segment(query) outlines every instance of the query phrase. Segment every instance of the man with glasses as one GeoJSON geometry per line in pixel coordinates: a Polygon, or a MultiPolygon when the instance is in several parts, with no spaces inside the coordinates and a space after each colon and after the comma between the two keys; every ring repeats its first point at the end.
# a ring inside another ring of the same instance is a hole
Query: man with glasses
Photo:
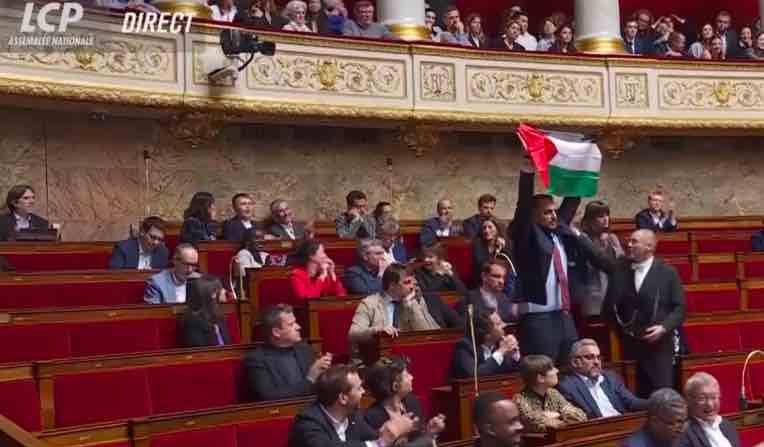
{"type": "Polygon", "coordinates": [[[684,393],[688,403],[689,413],[689,424],[679,443],[679,447],[740,447],[741,442],[734,423],[719,416],[720,404],[720,385],[713,375],[703,372],[698,372],[689,378],[685,384],[684,393]]]}
{"type": "Polygon", "coordinates": [[[361,262],[350,267],[345,271],[343,282],[348,293],[366,296],[377,293],[382,292],[382,277],[386,268],[390,264],[386,261],[385,254],[385,250],[381,241],[374,239],[359,240],[358,247],[358,256],[361,262]]]}
{"type": "Polygon", "coordinates": [[[401,232],[399,223],[391,218],[384,220],[377,230],[378,238],[380,239],[385,250],[385,257],[388,264],[396,263],[407,264],[408,258],[405,246],[401,237],[401,232]]]}
{"type": "Polygon", "coordinates": [[[186,303],[186,287],[188,280],[200,277],[197,272],[198,266],[198,254],[196,249],[190,244],[180,244],[176,248],[173,258],[173,267],[164,270],[148,279],[144,293],[144,301],[150,304],[181,303],[186,303]]]}
{"type": "Polygon", "coordinates": [[[570,363],[572,374],[562,380],[558,388],[565,398],[585,412],[589,419],[618,416],[630,412],[645,410],[647,406],[647,400],[637,398],[628,390],[614,372],[602,369],[602,359],[599,347],[593,339],[582,339],[573,344],[570,356],[570,363]]]}
{"type": "Polygon", "coordinates": [[[167,267],[169,254],[164,244],[165,234],[165,222],[160,218],[152,215],[142,221],[139,235],[119,242],[114,246],[109,264],[109,269],[135,269],[142,270],[161,269],[167,267]]]}
{"type": "Polygon", "coordinates": [[[661,447],[675,446],[686,426],[688,410],[687,405],[681,395],[671,388],[663,388],[652,393],[648,401],[648,418],[642,429],[632,435],[622,443],[620,447],[661,447]]]}

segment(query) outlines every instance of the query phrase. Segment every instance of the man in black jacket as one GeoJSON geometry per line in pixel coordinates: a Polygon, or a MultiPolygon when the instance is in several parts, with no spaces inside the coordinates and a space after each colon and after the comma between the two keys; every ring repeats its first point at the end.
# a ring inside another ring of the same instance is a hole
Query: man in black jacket
{"type": "Polygon", "coordinates": [[[165,222],[157,216],[150,216],[142,221],[139,236],[118,242],[113,249],[109,264],[109,269],[134,269],[145,270],[166,268],[169,260],[169,252],[164,244],[165,236],[165,222]]]}
{"type": "Polygon", "coordinates": [[[249,229],[255,226],[254,214],[255,202],[251,195],[246,193],[238,193],[232,199],[232,207],[235,213],[233,217],[225,221],[223,225],[223,239],[228,241],[239,242],[243,240],[244,233],[249,229]]]}
{"type": "MultiPolygon", "coordinates": [[[[413,431],[416,421],[408,416],[391,413],[390,418],[377,432],[368,425],[358,410],[364,391],[360,377],[354,368],[343,365],[335,365],[322,374],[318,379],[316,385],[317,401],[300,412],[295,418],[289,432],[288,447],[391,447],[395,441],[413,431]]],[[[432,445],[432,438],[422,435],[421,442],[407,444],[412,447],[432,445]]]]}
{"type": "Polygon", "coordinates": [[[626,258],[619,260],[613,273],[603,307],[603,316],[619,331],[625,353],[637,362],[637,394],[644,398],[659,388],[672,388],[674,383],[673,363],[675,344],[675,330],[680,328],[686,317],[686,306],[683,287],[675,269],[654,257],[657,243],[655,233],[649,230],[637,230],[629,238],[626,258]]]}
{"type": "MultiPolygon", "coordinates": [[[[483,310],[475,320],[475,336],[478,353],[477,362],[477,376],[485,376],[508,373],[518,369],[520,354],[518,343],[513,335],[504,335],[504,329],[505,325],[495,310],[483,310]]],[[[451,367],[451,378],[464,378],[473,377],[475,364],[475,351],[471,337],[467,336],[458,342],[454,351],[451,367]]]]}
{"type": "Polygon", "coordinates": [[[699,447],[720,446],[741,447],[741,442],[734,423],[724,418],[719,415],[721,397],[719,384],[715,377],[705,372],[698,372],[689,378],[685,384],[684,393],[688,404],[689,422],[679,442],[678,447],[699,447]]]}
{"type": "Polygon", "coordinates": [[[637,229],[647,229],[656,232],[673,232],[677,230],[678,222],[672,205],[669,205],[669,210],[664,212],[664,205],[665,197],[662,191],[657,190],[651,192],[648,196],[648,208],[641,210],[635,217],[635,222],[637,229]]]}
{"type": "Polygon", "coordinates": [[[534,194],[535,169],[528,158],[520,171],[518,200],[511,232],[517,263],[520,302],[519,307],[520,318],[519,335],[523,355],[542,354],[556,360],[558,364],[566,364],[571,346],[579,338],[570,312],[571,292],[569,277],[574,276],[573,267],[588,262],[606,272],[612,271],[612,261],[579,232],[569,226],[580,202],[580,198],[566,197],[558,210],[551,195],[534,194]]]}
{"type": "Polygon", "coordinates": [[[312,348],[302,341],[299,324],[297,323],[291,306],[279,304],[266,310],[262,318],[263,330],[267,340],[264,346],[247,353],[245,361],[250,388],[256,400],[273,400],[313,394],[315,383],[320,374],[328,369],[332,360],[330,352],[315,360],[312,348]]]}

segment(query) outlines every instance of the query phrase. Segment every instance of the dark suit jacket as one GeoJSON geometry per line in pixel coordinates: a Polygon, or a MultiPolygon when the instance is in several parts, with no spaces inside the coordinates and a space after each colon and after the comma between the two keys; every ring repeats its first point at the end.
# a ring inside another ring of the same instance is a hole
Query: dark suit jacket
{"type": "MultiPolygon", "coordinates": [[[[371,428],[375,430],[379,430],[385,422],[389,421],[389,415],[387,411],[384,407],[384,400],[378,400],[371,406],[364,411],[364,419],[371,428]]],[[[420,420],[420,424],[426,424],[425,416],[422,409],[421,404],[417,398],[412,392],[404,398],[402,402],[407,412],[411,413],[420,420]]],[[[417,438],[416,434],[408,437],[411,439],[417,438]]]]}
{"type": "Polygon", "coordinates": [[[485,219],[478,214],[476,214],[463,221],[462,225],[463,229],[463,233],[464,237],[470,239],[474,238],[480,234],[481,227],[482,223],[485,219]]]}
{"type": "MultiPolygon", "coordinates": [[[[474,366],[474,353],[471,337],[466,337],[457,342],[452,358],[450,378],[468,378],[473,376],[474,366]]],[[[519,362],[514,361],[509,354],[504,356],[504,362],[499,365],[492,356],[488,360],[483,359],[482,351],[478,356],[478,376],[480,377],[501,374],[506,374],[517,370],[519,366],[519,362]]],[[[482,349],[478,344],[478,350],[482,349]]]]}
{"type": "Polygon", "coordinates": [[[441,328],[455,328],[464,326],[464,319],[453,309],[441,300],[439,294],[424,292],[423,295],[429,313],[441,328]]]}
{"type": "MultiPolygon", "coordinates": [[[[241,242],[247,229],[244,226],[240,218],[233,217],[223,222],[223,239],[228,241],[241,242]]],[[[252,223],[252,228],[256,228],[254,220],[252,223]]]]}
{"type": "Polygon", "coordinates": [[[340,440],[331,422],[317,402],[302,410],[296,417],[289,431],[288,447],[366,447],[365,442],[378,439],[378,432],[370,427],[359,412],[350,417],[349,425],[346,432],[346,443],[340,440]]]}
{"type": "Polygon", "coordinates": [[[500,36],[494,40],[491,44],[491,48],[505,50],[505,51],[515,51],[522,52],[526,51],[525,47],[520,44],[515,42],[512,50],[507,47],[503,37],[500,36]]]}
{"type": "MultiPolygon", "coordinates": [[[[13,213],[8,213],[0,216],[0,241],[10,241],[15,240],[15,229],[16,221],[13,213]]],[[[30,214],[30,228],[23,231],[36,232],[44,232],[49,230],[50,225],[47,220],[35,214],[30,214]]]]}
{"type": "Polygon", "coordinates": [[[740,57],[739,37],[737,32],[734,28],[730,27],[725,33],[724,37],[726,44],[726,51],[727,49],[726,58],[733,58],[740,57]]]}
{"type": "Polygon", "coordinates": [[[344,272],[343,283],[349,294],[356,294],[365,296],[381,292],[382,290],[382,280],[378,275],[368,271],[363,265],[358,264],[350,267],[344,272]]]}
{"type": "MultiPolygon", "coordinates": [[[[276,237],[283,239],[289,240],[291,239],[284,229],[280,224],[273,222],[267,229],[267,233],[276,237]]],[[[293,222],[293,227],[295,235],[296,240],[305,239],[305,227],[304,223],[297,222],[293,222]]]]}
{"type": "MultiPolygon", "coordinates": [[[[622,414],[636,411],[645,410],[647,406],[647,400],[637,398],[627,389],[614,372],[602,370],[602,375],[604,378],[601,387],[615,409],[622,414]]],[[[572,374],[564,378],[558,386],[558,389],[566,399],[587,413],[587,417],[590,419],[603,417],[600,410],[590,393],[587,386],[584,382],[578,375],[572,374]]]]}
{"type": "MultiPolygon", "coordinates": [[[[671,232],[676,231],[678,225],[672,225],[669,219],[666,219],[662,225],[656,225],[653,221],[648,209],[642,209],[635,217],[635,222],[637,229],[648,229],[657,232],[671,232]]],[[[661,218],[663,218],[666,214],[662,211],[660,212],[661,218]]]]}
{"type": "MultiPolygon", "coordinates": [[[[139,241],[136,237],[118,242],[114,247],[109,263],[109,269],[137,269],[139,261],[139,241]]],[[[166,268],[168,264],[169,255],[169,251],[164,245],[160,245],[151,253],[151,268],[160,270],[166,268]]]]}
{"type": "Polygon", "coordinates": [[[318,33],[324,35],[333,34],[331,31],[330,21],[323,7],[322,6],[321,10],[316,18],[316,22],[318,31],[318,33]]]}
{"type": "Polygon", "coordinates": [[[764,230],[760,230],[752,235],[752,251],[764,251],[764,230]]]}
{"type": "Polygon", "coordinates": [[[293,349],[303,380],[298,383],[287,383],[280,372],[274,359],[278,349],[268,344],[246,353],[245,362],[250,390],[256,400],[274,400],[313,394],[313,384],[305,378],[314,361],[313,349],[306,343],[302,342],[293,347],[293,349]]]}
{"type": "Polygon", "coordinates": [[[405,246],[402,241],[402,240],[398,239],[394,244],[392,248],[392,253],[396,263],[405,264],[409,261],[408,260],[407,252],[405,246]]]}
{"type": "MultiPolygon", "coordinates": [[[[208,324],[196,313],[188,311],[184,316],[183,325],[183,345],[187,347],[197,347],[218,346],[219,342],[213,327],[208,324]]],[[[217,323],[225,345],[231,345],[231,339],[226,322],[224,320],[217,323]]]]}
{"type": "Polygon", "coordinates": [[[655,439],[643,425],[643,428],[629,436],[621,445],[621,447],[674,447],[666,443],[662,443],[655,439]]]}
{"type": "Polygon", "coordinates": [[[201,241],[215,240],[217,231],[217,223],[213,221],[214,222],[205,223],[198,219],[193,217],[184,220],[179,238],[179,243],[187,243],[196,244],[201,241]]]}
{"type": "MultiPolygon", "coordinates": [[[[691,417],[688,422],[688,425],[679,441],[678,447],[711,447],[702,426],[696,419],[691,417]]],[[[733,447],[741,447],[741,442],[735,426],[735,424],[726,419],[723,419],[719,427],[723,434],[729,441],[733,447]]]]}
{"type": "MultiPolygon", "coordinates": [[[[521,173],[519,178],[518,201],[513,221],[512,230],[513,247],[518,275],[518,282],[523,298],[529,302],[543,305],[547,305],[546,281],[551,263],[554,244],[549,234],[539,225],[533,221],[532,212],[535,174],[521,173]]],[[[594,246],[588,238],[575,236],[568,225],[572,221],[581,198],[566,197],[557,212],[559,223],[555,233],[564,247],[568,262],[568,278],[575,275],[575,268],[587,262],[608,273],[612,271],[613,261],[594,246]]]]}
{"type": "Polygon", "coordinates": [[[249,15],[249,2],[246,2],[248,6],[241,7],[237,6],[238,12],[234,19],[234,23],[240,24],[246,26],[267,29],[281,30],[287,22],[279,13],[271,14],[272,22],[268,22],[266,17],[253,17],[249,15]]]}
{"type": "MultiPolygon", "coordinates": [[[[467,315],[468,304],[474,304],[474,313],[476,316],[481,314],[485,307],[480,289],[470,290],[467,294],[457,305],[456,311],[463,316],[467,315]]],[[[497,302],[497,310],[501,318],[504,322],[508,322],[512,320],[512,303],[509,297],[505,297],[506,299],[497,302]]]]}
{"type": "MultiPolygon", "coordinates": [[[[436,231],[444,229],[442,224],[439,218],[433,217],[425,221],[419,235],[420,247],[428,247],[436,243],[439,239],[436,231]]],[[[463,232],[462,230],[462,226],[454,222],[452,222],[449,233],[449,237],[461,236],[463,232]]]]}
{"type": "Polygon", "coordinates": [[[626,50],[629,54],[640,55],[650,54],[652,49],[652,45],[643,39],[637,36],[633,43],[628,43],[624,37],[624,45],[626,50]]]}
{"type": "Polygon", "coordinates": [[[414,271],[415,276],[420,287],[423,292],[431,292],[454,291],[464,295],[468,292],[465,286],[459,278],[457,273],[450,275],[446,275],[436,274],[422,267],[420,267],[414,271]]]}
{"type": "MultiPolygon", "coordinates": [[[[483,264],[493,258],[491,255],[487,246],[480,237],[477,237],[472,240],[472,254],[473,260],[472,283],[474,285],[480,284],[482,280],[482,272],[483,264]]],[[[506,246],[499,252],[511,258],[511,254],[508,247],[506,246]]]]}

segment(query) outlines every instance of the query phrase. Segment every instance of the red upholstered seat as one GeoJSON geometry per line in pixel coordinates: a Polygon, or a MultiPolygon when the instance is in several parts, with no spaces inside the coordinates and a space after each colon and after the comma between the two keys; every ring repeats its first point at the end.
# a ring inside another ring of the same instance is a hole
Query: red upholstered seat
{"type": "Polygon", "coordinates": [[[58,427],[64,427],[147,416],[152,414],[152,410],[146,369],[130,369],[130,370],[98,372],[57,376],[54,381],[55,423],[58,427]]]}
{"type": "Polygon", "coordinates": [[[236,426],[237,442],[237,446],[257,446],[280,447],[287,447],[288,432],[294,417],[289,417],[285,417],[260,421],[254,423],[242,424],[236,426]]]}
{"type": "Polygon", "coordinates": [[[325,248],[326,254],[334,261],[337,266],[350,266],[355,264],[358,262],[357,249],[355,246],[341,247],[334,247],[327,245],[325,248]]]}
{"type": "Polygon", "coordinates": [[[275,278],[264,278],[260,281],[258,290],[259,302],[259,309],[263,310],[272,305],[279,303],[290,303],[294,304],[296,300],[294,297],[288,275],[284,275],[283,277],[275,278]]]}
{"type": "MultiPolygon", "coordinates": [[[[150,445],[152,447],[237,447],[235,426],[225,426],[213,428],[178,432],[159,436],[151,440],[150,445]]],[[[253,446],[260,445],[265,446],[269,444],[247,444],[253,446]]]]}
{"type": "Polygon", "coordinates": [[[435,342],[423,342],[419,344],[415,344],[399,346],[395,345],[393,347],[392,353],[406,356],[412,360],[411,372],[415,379],[413,386],[415,392],[419,395],[429,394],[430,390],[434,387],[442,386],[448,383],[449,377],[450,366],[456,340],[450,339],[446,339],[435,342]]]}
{"type": "MultiPolygon", "coordinates": [[[[160,346],[156,319],[149,319],[145,320],[126,320],[72,324],[70,331],[72,356],[86,356],[125,353],[158,350],[160,346]]],[[[175,323],[174,317],[170,322],[175,323]]]]}
{"type": "Polygon", "coordinates": [[[737,264],[734,254],[716,256],[710,255],[702,255],[698,256],[697,264],[698,270],[698,281],[733,281],[737,279],[737,264]]]}
{"type": "Polygon", "coordinates": [[[676,270],[681,279],[682,283],[688,283],[692,282],[692,264],[689,256],[672,256],[663,258],[664,263],[673,266],[676,270]]]}
{"type": "Polygon", "coordinates": [[[747,252],[751,251],[751,232],[729,231],[720,231],[719,230],[706,232],[693,232],[693,238],[697,245],[698,253],[726,253],[747,252]]]}
{"type": "Polygon", "coordinates": [[[734,311],[740,309],[740,295],[735,283],[723,284],[698,284],[686,286],[685,291],[688,310],[691,313],[705,313],[719,311],[734,311]]]}
{"type": "Polygon", "coordinates": [[[41,430],[41,423],[40,416],[41,412],[40,405],[40,399],[36,384],[33,378],[0,382],[0,413],[18,425],[25,430],[34,432],[41,430]]]}
{"type": "Polygon", "coordinates": [[[739,328],[742,347],[742,351],[750,351],[756,349],[764,349],[764,321],[750,321],[752,322],[739,323],[739,328]]]}
{"type": "Polygon", "coordinates": [[[748,298],[748,309],[764,309],[764,288],[752,288],[747,290],[748,298]]]}
{"type": "Polygon", "coordinates": [[[322,343],[322,350],[339,357],[339,361],[348,357],[350,353],[349,348],[348,334],[355,310],[354,306],[350,306],[337,309],[325,310],[319,311],[319,332],[322,343]]]}
{"type": "Polygon", "coordinates": [[[51,284],[52,283],[29,283],[14,285],[5,285],[0,288],[0,308],[27,308],[84,306],[93,305],[107,305],[136,304],[141,303],[145,284],[143,280],[123,281],[51,284]]]}
{"type": "Polygon", "coordinates": [[[220,278],[228,278],[229,272],[229,263],[238,250],[231,245],[230,248],[222,249],[217,248],[206,252],[207,258],[207,273],[217,276],[220,278]]]}
{"type": "Polygon", "coordinates": [[[741,340],[740,331],[737,323],[731,323],[727,324],[718,324],[686,325],[684,328],[688,343],[692,352],[697,353],[732,352],[741,351],[741,340]]]}
{"type": "Polygon", "coordinates": [[[742,447],[753,447],[764,441],[764,427],[759,425],[752,428],[747,429],[744,427],[741,429],[739,429],[739,434],[742,447]]]}
{"type": "Polygon", "coordinates": [[[42,324],[38,325],[20,325],[0,326],[0,363],[4,363],[41,360],[46,360],[71,356],[71,348],[68,333],[70,325],[62,324],[42,324]]]}
{"type": "Polygon", "coordinates": [[[31,251],[28,253],[10,253],[2,255],[20,272],[52,271],[61,270],[76,270],[103,269],[108,266],[111,253],[110,251],[79,253],[69,253],[65,252],[53,253],[38,253],[31,251]]]}
{"type": "Polygon", "coordinates": [[[226,321],[231,339],[231,344],[237,344],[241,343],[241,330],[237,313],[233,313],[226,315],[226,321]]]}
{"type": "Polygon", "coordinates": [[[686,233],[667,233],[659,236],[659,242],[655,253],[659,256],[665,256],[680,255],[685,256],[691,253],[691,244],[686,233]]]}
{"type": "Polygon", "coordinates": [[[243,393],[237,387],[232,363],[240,360],[225,360],[214,362],[205,362],[194,364],[173,365],[151,368],[147,370],[149,388],[153,410],[155,414],[180,411],[195,410],[238,403],[239,396],[243,393]]]}
{"type": "Polygon", "coordinates": [[[753,255],[744,256],[743,263],[743,269],[746,280],[747,279],[764,278],[764,255],[760,254],[753,255]]]}
{"type": "Polygon", "coordinates": [[[452,239],[444,239],[448,252],[448,261],[450,262],[462,281],[468,284],[472,284],[473,268],[473,261],[471,245],[467,240],[459,238],[454,238],[452,239]]]}

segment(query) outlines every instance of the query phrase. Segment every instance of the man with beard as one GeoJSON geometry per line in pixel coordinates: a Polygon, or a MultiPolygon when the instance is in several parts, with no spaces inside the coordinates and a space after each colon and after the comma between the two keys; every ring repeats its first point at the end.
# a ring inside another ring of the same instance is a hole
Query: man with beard
{"type": "Polygon", "coordinates": [[[518,410],[515,404],[501,393],[494,391],[479,394],[474,403],[474,415],[475,425],[481,438],[475,442],[475,447],[521,447],[521,432],[523,428],[518,410]]]}
{"type": "Polygon", "coordinates": [[[681,395],[671,388],[663,388],[652,393],[648,401],[647,420],[643,427],[625,440],[620,447],[674,447],[684,431],[687,420],[687,405],[681,395]]]}

